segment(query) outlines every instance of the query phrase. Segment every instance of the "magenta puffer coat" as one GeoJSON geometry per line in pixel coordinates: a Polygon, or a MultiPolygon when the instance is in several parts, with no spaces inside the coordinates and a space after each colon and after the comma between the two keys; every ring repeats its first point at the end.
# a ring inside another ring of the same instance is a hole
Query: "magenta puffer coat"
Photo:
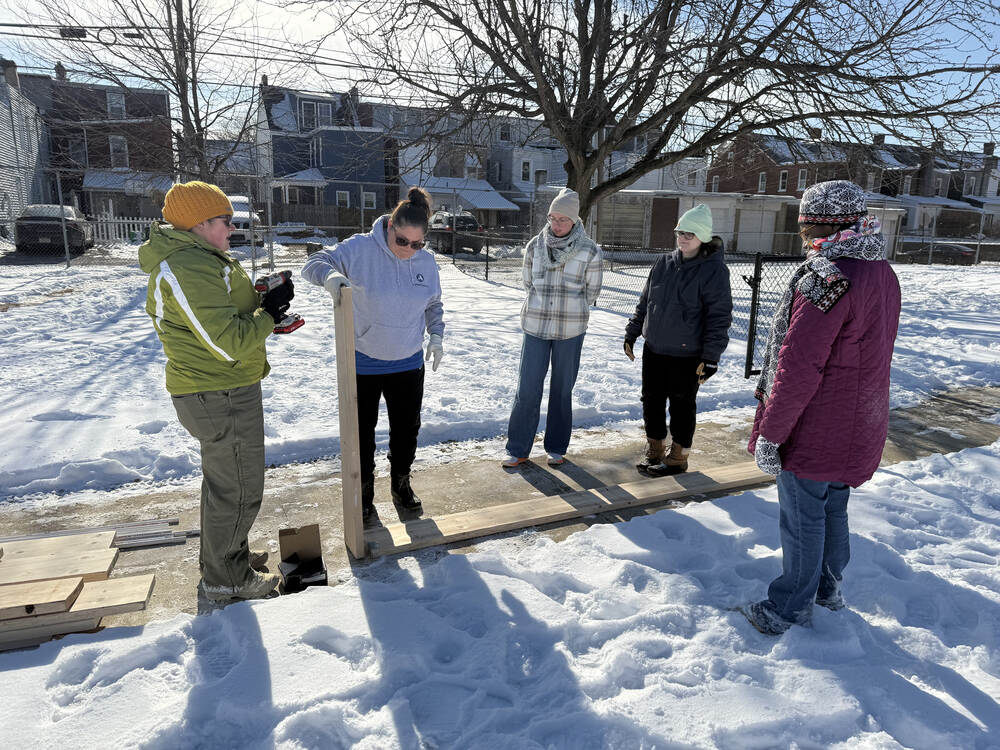
{"type": "Polygon", "coordinates": [[[804,479],[843,482],[855,488],[871,478],[879,464],[888,430],[890,365],[899,320],[901,297],[899,284],[889,262],[837,257],[833,262],[850,281],[850,289],[826,314],[796,292],[792,304],[789,328],[779,353],[776,374],[769,399],[758,406],[748,448],[753,453],[759,435],[779,445],[783,468],[804,479]]]}

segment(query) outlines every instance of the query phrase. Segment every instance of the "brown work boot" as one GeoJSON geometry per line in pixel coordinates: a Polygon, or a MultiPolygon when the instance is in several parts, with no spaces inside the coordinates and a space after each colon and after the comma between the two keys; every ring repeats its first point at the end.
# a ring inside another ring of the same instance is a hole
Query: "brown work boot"
{"type": "Polygon", "coordinates": [[[202,581],[200,585],[201,589],[209,600],[223,602],[234,600],[257,599],[267,598],[274,593],[281,581],[280,574],[262,573],[251,570],[251,575],[244,584],[236,588],[228,586],[208,586],[202,581]]]}
{"type": "Polygon", "coordinates": [[[635,467],[641,472],[646,472],[652,466],[656,466],[662,462],[665,451],[665,439],[654,440],[647,437],[647,448],[642,459],[635,467]]]}
{"type": "Polygon", "coordinates": [[[688,456],[690,452],[690,448],[686,448],[673,441],[669,452],[660,464],[648,468],[647,473],[653,476],[668,476],[686,472],[688,467],[688,456]]]}

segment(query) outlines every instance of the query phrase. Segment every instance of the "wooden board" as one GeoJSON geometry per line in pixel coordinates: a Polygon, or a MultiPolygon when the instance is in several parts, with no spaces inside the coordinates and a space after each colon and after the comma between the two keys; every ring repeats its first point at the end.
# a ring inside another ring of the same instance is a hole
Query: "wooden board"
{"type": "Polygon", "coordinates": [[[68,529],[29,535],[13,536],[0,538],[0,543],[29,540],[71,535],[89,534],[101,531],[112,531],[134,527],[152,526],[160,524],[173,525],[179,525],[179,518],[170,518],[166,519],[157,519],[140,521],[126,522],[111,525],[79,529],[68,529]]]}
{"type": "Polygon", "coordinates": [[[365,535],[372,556],[388,555],[440,544],[453,542],[610,511],[699,495],[746,488],[773,482],[775,478],[760,471],[752,461],[668,477],[654,478],[624,484],[537,498],[456,513],[434,518],[424,518],[406,523],[398,523],[367,530],[365,535]]]}
{"type": "Polygon", "coordinates": [[[106,531],[90,534],[52,537],[43,539],[26,540],[5,543],[6,555],[0,564],[18,561],[32,557],[39,557],[69,555],[77,555],[91,551],[97,551],[110,549],[115,538],[115,531],[106,531]]]}
{"type": "Polygon", "coordinates": [[[66,578],[57,580],[28,583],[11,584],[0,587],[0,621],[35,615],[43,615],[67,611],[78,596],[83,586],[83,578],[66,578]]]}
{"type": "Polygon", "coordinates": [[[360,454],[358,416],[358,402],[356,376],[354,323],[352,289],[343,286],[339,303],[334,307],[336,359],[339,406],[338,410],[340,431],[343,516],[345,545],[357,559],[364,558],[368,553],[363,526],[361,499],[360,454]]]}
{"type": "Polygon", "coordinates": [[[33,631],[25,631],[6,637],[0,634],[0,651],[36,646],[49,640],[55,636],[66,635],[72,633],[91,631],[97,629],[100,624],[100,618],[86,618],[78,620],[41,627],[33,631]]]}
{"type": "Polygon", "coordinates": [[[18,561],[10,560],[0,560],[0,585],[15,583],[24,583],[54,579],[80,577],[86,582],[107,579],[117,559],[118,551],[115,547],[104,550],[94,550],[71,556],[28,557],[18,561]]]}
{"type": "Polygon", "coordinates": [[[145,609],[152,592],[155,579],[153,573],[85,583],[79,595],[67,611],[51,614],[20,618],[0,622],[0,640],[13,639],[18,633],[27,637],[34,635],[36,630],[61,624],[125,613],[145,609]]]}

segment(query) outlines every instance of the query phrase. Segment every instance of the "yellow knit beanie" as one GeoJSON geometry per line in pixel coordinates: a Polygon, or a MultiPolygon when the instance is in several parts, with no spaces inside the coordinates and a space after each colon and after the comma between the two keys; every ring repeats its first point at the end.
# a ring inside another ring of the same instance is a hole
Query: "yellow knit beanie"
{"type": "Polygon", "coordinates": [[[219,187],[200,181],[174,184],[166,194],[162,211],[164,219],[177,229],[186,231],[205,220],[224,215],[232,216],[234,212],[229,199],[219,187]]]}

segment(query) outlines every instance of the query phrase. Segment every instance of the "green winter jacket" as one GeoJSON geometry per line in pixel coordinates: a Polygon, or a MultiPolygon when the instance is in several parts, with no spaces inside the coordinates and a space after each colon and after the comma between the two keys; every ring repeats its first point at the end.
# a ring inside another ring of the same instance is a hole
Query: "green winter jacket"
{"type": "Polygon", "coordinates": [[[149,274],[146,307],[166,353],[166,388],[173,395],[228,389],[254,384],[267,375],[270,369],[266,359],[265,341],[275,325],[270,315],[260,308],[260,294],[254,289],[250,279],[237,261],[190,232],[173,229],[169,224],[154,222],[151,227],[149,240],[139,248],[140,268],[149,274]]]}

